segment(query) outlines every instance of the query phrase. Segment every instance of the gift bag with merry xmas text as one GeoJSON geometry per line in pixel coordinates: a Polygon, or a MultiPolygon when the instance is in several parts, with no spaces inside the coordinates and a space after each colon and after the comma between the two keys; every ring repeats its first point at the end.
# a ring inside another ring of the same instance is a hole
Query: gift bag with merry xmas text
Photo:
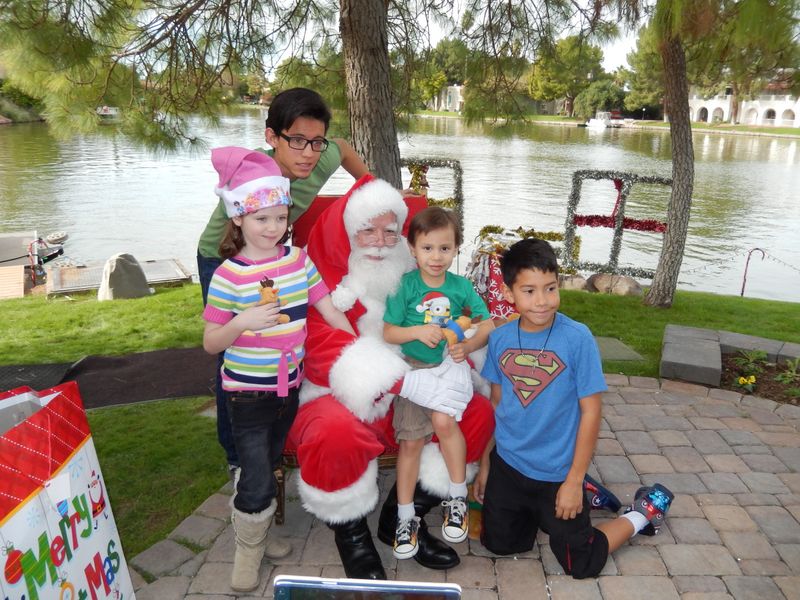
{"type": "Polygon", "coordinates": [[[133,588],[78,388],[74,381],[38,393],[28,387],[0,393],[0,561],[2,568],[0,579],[0,600],[93,600],[111,598],[118,600],[134,599],[133,588]]]}

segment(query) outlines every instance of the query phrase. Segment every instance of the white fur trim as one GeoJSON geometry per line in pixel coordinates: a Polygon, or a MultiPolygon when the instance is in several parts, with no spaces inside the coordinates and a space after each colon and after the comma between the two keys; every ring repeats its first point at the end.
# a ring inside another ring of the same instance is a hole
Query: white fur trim
{"type": "Polygon", "coordinates": [[[360,230],[368,226],[370,220],[380,215],[392,212],[396,215],[399,228],[405,222],[408,210],[400,192],[384,180],[376,179],[365,184],[352,192],[344,211],[343,219],[347,233],[352,237],[360,230]]]}
{"type": "Polygon", "coordinates": [[[387,393],[391,388],[410,368],[401,357],[396,354],[392,347],[381,340],[367,337],[361,337],[345,348],[330,370],[329,381],[333,395],[361,421],[371,422],[384,416],[388,411],[393,395],[387,393]]]}
{"type": "Polygon", "coordinates": [[[368,465],[363,475],[351,485],[342,489],[331,492],[325,492],[306,483],[302,477],[302,467],[298,481],[298,489],[304,508],[316,517],[326,523],[333,525],[359,519],[373,511],[379,499],[379,492],[377,482],[378,465],[376,460],[372,460],[368,465]]]}
{"type": "Polygon", "coordinates": [[[353,307],[357,299],[356,294],[351,290],[343,285],[339,284],[331,294],[331,299],[335,307],[342,312],[346,312],[353,307]]]}
{"type": "Polygon", "coordinates": [[[302,383],[299,392],[299,406],[330,393],[330,388],[318,385],[306,379],[302,383]]]}
{"type": "MultiPolygon", "coordinates": [[[[442,498],[447,498],[449,493],[449,475],[442,455],[438,444],[432,442],[425,445],[420,458],[419,483],[422,489],[429,493],[442,498]]],[[[475,477],[480,467],[477,463],[467,463],[466,468],[466,480],[469,484],[475,477]]]]}
{"type": "Polygon", "coordinates": [[[471,370],[471,377],[473,385],[473,391],[487,398],[491,397],[490,396],[491,390],[491,385],[488,380],[484,379],[477,370],[471,370]]]}
{"type": "Polygon", "coordinates": [[[469,356],[475,366],[474,370],[472,372],[473,389],[487,398],[489,398],[491,390],[491,385],[489,381],[483,378],[480,374],[485,363],[488,353],[488,346],[485,346],[473,352],[469,356]]]}

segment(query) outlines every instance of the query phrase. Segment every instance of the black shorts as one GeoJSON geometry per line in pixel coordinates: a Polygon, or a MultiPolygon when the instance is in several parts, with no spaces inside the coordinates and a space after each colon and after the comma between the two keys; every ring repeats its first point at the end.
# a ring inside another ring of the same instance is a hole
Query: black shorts
{"type": "Polygon", "coordinates": [[[555,517],[556,495],[562,482],[546,482],[527,478],[500,458],[494,449],[490,458],[490,469],[484,496],[481,543],[493,553],[501,555],[516,554],[532,550],[539,528],[548,534],[550,547],[566,573],[578,579],[597,576],[605,565],[608,555],[608,542],[604,533],[592,527],[590,517],[590,504],[584,496],[583,510],[574,519],[564,520],[555,517]]]}

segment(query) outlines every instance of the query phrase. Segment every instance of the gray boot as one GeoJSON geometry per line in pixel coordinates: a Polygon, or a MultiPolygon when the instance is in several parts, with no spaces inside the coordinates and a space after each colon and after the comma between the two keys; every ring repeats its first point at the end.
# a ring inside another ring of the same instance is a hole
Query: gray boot
{"type": "MultiPolygon", "coordinates": [[[[292,553],[292,546],[286,541],[276,538],[267,538],[264,554],[268,559],[281,559],[292,553]]],[[[233,506],[233,500],[235,497],[238,483],[241,473],[241,468],[237,466],[231,469],[231,473],[233,484],[234,493],[231,499],[231,506],[236,513],[236,510],[233,506]]],[[[269,508],[263,512],[271,510],[273,515],[275,511],[272,506],[277,507],[277,500],[273,499],[272,503],[269,508]]]]}
{"type": "Polygon", "coordinates": [[[232,520],[235,536],[235,553],[233,569],[231,579],[231,589],[238,592],[249,592],[258,587],[260,565],[265,552],[267,533],[278,503],[274,499],[269,507],[263,511],[251,514],[242,512],[234,508],[232,512],[232,520]]]}
{"type": "Polygon", "coordinates": [[[266,542],[264,555],[269,559],[282,559],[292,553],[292,547],[290,543],[282,539],[273,537],[268,535],[266,542]]]}

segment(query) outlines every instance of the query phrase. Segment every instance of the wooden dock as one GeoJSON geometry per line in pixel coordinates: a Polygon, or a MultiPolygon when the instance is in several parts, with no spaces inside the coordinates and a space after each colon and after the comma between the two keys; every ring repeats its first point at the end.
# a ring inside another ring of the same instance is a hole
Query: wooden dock
{"type": "Polygon", "coordinates": [[[37,239],[37,235],[36,231],[27,231],[25,232],[14,232],[0,233],[0,267],[5,267],[19,265],[27,266],[31,264],[28,254],[30,244],[37,239]]]}
{"type": "MultiPolygon", "coordinates": [[[[50,295],[71,293],[91,290],[100,288],[105,263],[91,263],[84,266],[78,266],[64,267],[45,265],[47,273],[46,293],[50,295]]],[[[156,259],[158,260],[139,261],[148,283],[152,286],[159,286],[180,285],[191,282],[191,274],[178,259],[156,259]]]]}

